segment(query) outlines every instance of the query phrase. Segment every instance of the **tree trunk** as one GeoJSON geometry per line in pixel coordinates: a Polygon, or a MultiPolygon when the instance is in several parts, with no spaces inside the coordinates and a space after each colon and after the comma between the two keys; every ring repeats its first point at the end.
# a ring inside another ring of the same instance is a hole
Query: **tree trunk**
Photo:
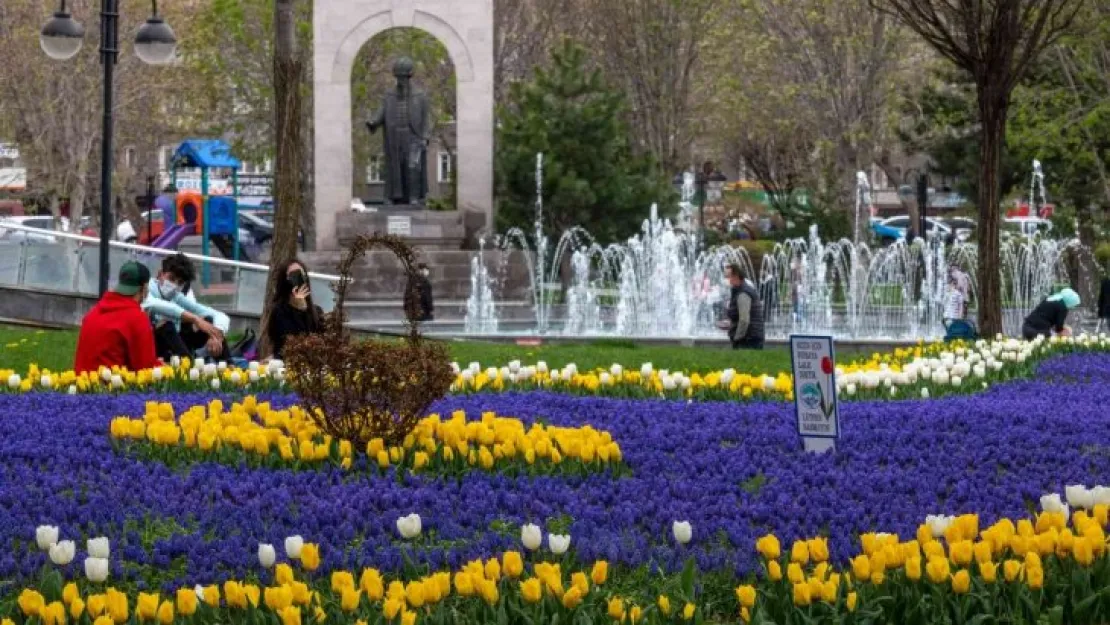
{"type": "Polygon", "coordinates": [[[274,201],[276,206],[270,268],[261,323],[261,353],[265,356],[271,355],[272,349],[266,332],[272,312],[274,294],[279,280],[284,279],[278,270],[297,255],[297,235],[300,222],[301,204],[302,130],[302,100],[301,87],[303,64],[296,51],[296,0],[277,0],[275,4],[274,25],[274,62],[275,130],[276,154],[274,185],[274,201]]]}
{"type": "Polygon", "coordinates": [[[1000,92],[998,88],[989,84],[980,86],[978,95],[980,119],[982,128],[979,170],[978,206],[979,212],[978,243],[978,310],[979,334],[991,337],[1003,332],[1002,313],[999,230],[1000,220],[1000,172],[1008,109],[1008,95],[1000,92]]]}

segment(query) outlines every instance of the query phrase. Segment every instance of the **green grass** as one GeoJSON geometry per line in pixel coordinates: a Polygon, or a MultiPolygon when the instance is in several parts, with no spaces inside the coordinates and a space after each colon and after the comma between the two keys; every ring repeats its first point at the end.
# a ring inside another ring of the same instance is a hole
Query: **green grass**
{"type": "MultiPolygon", "coordinates": [[[[453,341],[447,343],[453,357],[462,367],[476,360],[485,367],[506,365],[515,359],[527,365],[542,360],[553,368],[575,363],[582,371],[618,363],[627,368],[639,369],[641,364],[651,362],[655,368],[676,371],[710,371],[731,368],[740,372],[775,374],[790,368],[789,352],[783,348],[772,348],[761,352],[741,351],[710,347],[652,346],[639,346],[627,341],[599,341],[579,344],[563,343],[534,346],[519,346],[514,344],[453,341]]],[[[0,369],[13,369],[22,373],[32,363],[54,371],[68,370],[72,367],[77,335],[75,330],[40,330],[0,325],[0,369]]]]}

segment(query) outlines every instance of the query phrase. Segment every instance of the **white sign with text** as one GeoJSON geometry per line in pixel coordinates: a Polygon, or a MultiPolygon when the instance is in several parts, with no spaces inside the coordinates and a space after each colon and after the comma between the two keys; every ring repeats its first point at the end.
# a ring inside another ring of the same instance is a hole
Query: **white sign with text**
{"type": "Polygon", "coordinates": [[[411,237],[411,218],[407,216],[389,216],[387,219],[387,234],[395,236],[411,237]]]}
{"type": "Polygon", "coordinates": [[[790,336],[790,342],[795,402],[798,432],[805,442],[806,451],[825,451],[834,447],[836,439],[840,436],[838,403],[836,389],[833,338],[829,336],[790,336]]]}

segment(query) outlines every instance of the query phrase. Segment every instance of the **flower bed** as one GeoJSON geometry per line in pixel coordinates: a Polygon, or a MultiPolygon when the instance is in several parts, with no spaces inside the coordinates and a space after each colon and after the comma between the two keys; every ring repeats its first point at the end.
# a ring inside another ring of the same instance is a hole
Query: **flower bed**
{"type": "Polygon", "coordinates": [[[573,428],[548,427],[537,422],[526,428],[520,420],[483,413],[480,420],[467,420],[464,411],[457,411],[444,421],[438,414],[424,418],[400,445],[389,446],[381,439],[371,439],[364,450],[322,434],[308,413],[296,406],[281,411],[251,396],[225,410],[221,400],[213,400],[206,406],[194,406],[177,418],[172,404],[148,402],[141,418],[117,417],[110,422],[110,434],[124,450],[177,466],[207,459],[235,465],[245,461],[250,465],[277,468],[317,467],[323,464],[381,472],[393,467],[405,471],[460,476],[472,467],[512,474],[585,474],[607,470],[621,473],[621,450],[610,434],[587,425],[573,428]]]}

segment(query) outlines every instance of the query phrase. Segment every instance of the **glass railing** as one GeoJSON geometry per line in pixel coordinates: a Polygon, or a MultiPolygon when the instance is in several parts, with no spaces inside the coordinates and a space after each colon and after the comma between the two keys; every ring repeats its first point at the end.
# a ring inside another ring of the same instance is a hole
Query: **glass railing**
{"type": "MultiPolygon", "coordinates": [[[[99,239],[71,233],[28,228],[19,225],[0,222],[0,285],[24,287],[29,289],[91,295],[97,295],[99,270],[99,239]]],[[[269,268],[263,265],[191,254],[186,254],[195,264],[199,276],[207,264],[210,279],[207,286],[193,285],[196,300],[226,312],[259,315],[262,311],[269,268]]],[[[113,241],[110,248],[111,284],[115,283],[119,267],[130,259],[145,263],[156,276],[164,257],[178,254],[173,250],[127,244],[113,241]]],[[[339,281],[339,276],[311,273],[313,301],[326,312],[333,310],[335,294],[332,286],[339,281]]]]}

